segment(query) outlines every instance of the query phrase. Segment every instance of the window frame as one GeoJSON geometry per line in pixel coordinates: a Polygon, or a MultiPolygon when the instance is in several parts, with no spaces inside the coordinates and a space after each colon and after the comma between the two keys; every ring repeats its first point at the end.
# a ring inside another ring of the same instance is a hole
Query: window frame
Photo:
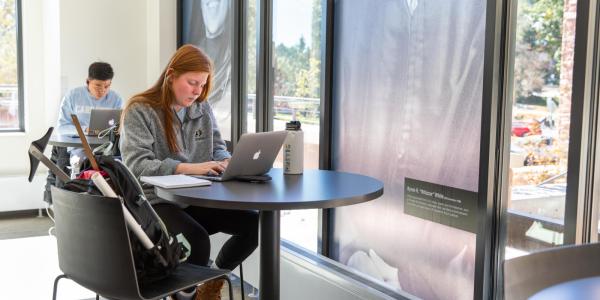
{"type": "MultiPolygon", "coordinates": [[[[482,101],[480,160],[478,195],[478,230],[476,240],[474,280],[474,299],[502,297],[502,269],[504,256],[506,220],[507,214],[505,200],[509,149],[506,140],[510,141],[511,91],[511,71],[514,55],[510,49],[511,36],[514,32],[517,0],[486,0],[486,22],[482,101]]],[[[599,97],[600,75],[600,54],[595,53],[600,46],[600,0],[577,0],[576,38],[575,47],[576,52],[573,70],[572,100],[568,174],[569,172],[565,217],[565,244],[594,241],[594,235],[589,232],[597,222],[599,201],[595,200],[600,194],[600,185],[593,182],[600,172],[600,147],[596,146],[600,138],[599,122],[600,107],[592,101],[599,97]]],[[[273,130],[273,55],[273,0],[256,0],[257,17],[256,112],[256,132],[273,130]]],[[[335,0],[321,0],[322,9],[321,42],[321,96],[319,151],[319,169],[331,170],[332,91],[334,35],[334,12],[335,0]]],[[[232,136],[233,145],[246,130],[246,69],[248,64],[246,27],[248,0],[240,0],[234,7],[234,22],[232,66],[232,136]]],[[[332,233],[333,209],[322,209],[319,218],[318,253],[329,258],[332,233]]],[[[17,4],[20,122],[23,129],[23,94],[21,38],[21,0],[15,0],[17,4]]],[[[286,242],[282,240],[282,247],[293,248],[286,242]]],[[[181,35],[177,45],[181,45],[181,35]]]]}
{"type": "MultiPolygon", "coordinates": [[[[231,130],[230,135],[233,148],[234,148],[242,134],[245,132],[246,112],[245,102],[246,88],[245,82],[246,78],[247,60],[245,54],[245,49],[247,46],[247,37],[245,29],[246,19],[247,0],[241,0],[239,1],[230,1],[229,8],[232,18],[231,49],[231,84],[230,88],[231,94],[231,118],[230,122],[231,130]]],[[[177,0],[176,5],[176,44],[177,48],[183,46],[183,7],[182,0],[177,0]]]]}
{"type": "MultiPolygon", "coordinates": [[[[274,87],[275,70],[273,65],[274,55],[273,29],[275,25],[273,16],[274,12],[274,0],[256,0],[258,17],[257,22],[257,60],[256,101],[255,105],[257,113],[256,118],[256,132],[272,131],[274,116],[274,87]]],[[[333,52],[334,8],[335,0],[320,0],[322,14],[321,15],[320,39],[321,49],[321,69],[319,83],[321,87],[319,98],[320,102],[319,139],[319,170],[332,170],[331,160],[332,112],[333,52]]],[[[317,253],[330,259],[330,246],[333,241],[332,226],[334,209],[318,209],[317,253]]],[[[242,0],[245,4],[248,0],[242,0]]],[[[244,118],[243,124],[247,123],[244,118]]],[[[245,81],[239,84],[244,85],[245,81]]]]}
{"type": "Polygon", "coordinates": [[[24,84],[23,67],[22,26],[22,5],[21,0],[15,0],[15,15],[16,45],[17,49],[16,53],[17,57],[17,82],[18,104],[18,128],[10,128],[4,129],[0,128],[0,133],[25,132],[25,116],[24,109],[25,111],[24,96],[24,84]]]}
{"type": "MultiPolygon", "coordinates": [[[[488,11],[493,11],[494,16],[488,16],[489,25],[495,25],[496,30],[486,35],[486,43],[490,43],[490,51],[498,50],[500,61],[490,60],[485,62],[490,66],[484,67],[484,74],[493,80],[489,82],[484,79],[484,99],[492,99],[494,103],[489,111],[491,119],[499,118],[490,124],[482,123],[482,127],[487,126],[497,129],[490,131],[487,140],[482,134],[482,150],[484,141],[490,145],[486,152],[488,157],[481,156],[481,165],[488,164],[489,171],[481,174],[480,182],[486,182],[485,189],[480,189],[480,202],[485,204],[480,210],[480,223],[483,235],[477,237],[477,257],[475,275],[476,297],[501,299],[504,293],[503,278],[504,249],[506,245],[508,178],[508,169],[512,99],[512,86],[514,59],[515,54],[510,45],[514,39],[516,22],[517,0],[502,0],[492,6],[493,1],[488,0],[488,11]]],[[[563,245],[589,243],[597,240],[598,213],[600,189],[597,179],[600,172],[599,125],[600,108],[596,102],[600,94],[600,55],[597,50],[600,44],[600,2],[596,0],[577,0],[575,37],[569,135],[567,178],[567,190],[565,198],[564,233],[563,245]]]]}

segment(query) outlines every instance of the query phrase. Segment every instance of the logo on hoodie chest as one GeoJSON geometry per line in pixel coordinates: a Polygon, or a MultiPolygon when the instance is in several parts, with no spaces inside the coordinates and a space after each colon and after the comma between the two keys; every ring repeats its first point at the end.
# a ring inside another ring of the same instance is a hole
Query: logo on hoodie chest
{"type": "Polygon", "coordinates": [[[195,131],[194,136],[194,140],[197,141],[201,139],[202,139],[202,133],[203,133],[201,129],[199,129],[195,131]]]}

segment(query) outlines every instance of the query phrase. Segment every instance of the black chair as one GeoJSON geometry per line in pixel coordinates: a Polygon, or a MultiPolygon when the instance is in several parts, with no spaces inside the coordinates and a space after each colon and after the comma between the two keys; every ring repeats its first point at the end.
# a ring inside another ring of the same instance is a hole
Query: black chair
{"type": "MultiPolygon", "coordinates": [[[[50,161],[56,164],[59,169],[63,170],[66,174],[70,174],[70,170],[67,168],[70,164],[70,155],[66,147],[54,146],[53,145],[51,154],[50,161]]],[[[46,184],[44,188],[44,195],[43,200],[50,205],[52,204],[52,199],[50,186],[57,186],[59,187],[63,184],[57,176],[50,170],[48,170],[48,176],[47,174],[46,184]]]]}
{"type": "Polygon", "coordinates": [[[511,259],[504,262],[504,293],[505,299],[526,299],[545,288],[564,282],[572,280],[595,276],[600,276],[600,243],[594,243],[592,244],[572,245],[554,248],[511,259]]]}
{"type": "Polygon", "coordinates": [[[181,264],[168,278],[143,286],[138,283],[128,234],[120,200],[113,198],[81,194],[52,187],[53,202],[56,222],[55,227],[58,249],[59,266],[64,274],[57,277],[54,282],[53,299],[56,299],[58,281],[62,278],[68,278],[97,294],[96,299],[101,295],[105,298],[114,299],[160,299],[179,291],[190,288],[209,280],[220,278],[228,281],[230,299],[233,299],[231,282],[227,276],[231,271],[197,266],[185,263],[181,264]]]}

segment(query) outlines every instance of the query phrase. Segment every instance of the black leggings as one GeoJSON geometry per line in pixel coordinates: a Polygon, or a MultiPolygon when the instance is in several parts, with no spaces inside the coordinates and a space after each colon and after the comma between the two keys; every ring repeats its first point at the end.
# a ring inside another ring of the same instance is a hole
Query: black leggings
{"type": "Polygon", "coordinates": [[[156,211],[166,225],[171,234],[175,235],[182,233],[190,243],[192,250],[188,262],[193,264],[207,266],[210,254],[210,242],[209,235],[220,232],[232,235],[222,247],[214,263],[220,268],[233,270],[255,250],[258,244],[258,212],[249,210],[230,210],[205,208],[192,206],[182,209],[175,205],[166,203],[161,203],[153,206],[156,211]]]}

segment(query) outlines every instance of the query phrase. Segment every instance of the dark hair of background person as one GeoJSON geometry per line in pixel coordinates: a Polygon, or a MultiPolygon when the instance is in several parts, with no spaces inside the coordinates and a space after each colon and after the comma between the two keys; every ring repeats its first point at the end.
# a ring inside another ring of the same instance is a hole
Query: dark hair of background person
{"type": "Polygon", "coordinates": [[[89,66],[88,73],[88,79],[92,79],[105,81],[106,80],[110,80],[114,77],[114,73],[112,68],[110,64],[103,62],[94,62],[89,66]]]}

